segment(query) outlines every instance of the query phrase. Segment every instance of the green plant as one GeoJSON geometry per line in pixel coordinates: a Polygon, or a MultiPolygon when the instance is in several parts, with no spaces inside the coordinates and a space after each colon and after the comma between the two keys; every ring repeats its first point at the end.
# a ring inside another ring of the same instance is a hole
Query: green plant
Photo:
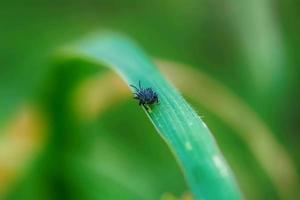
{"type": "Polygon", "coordinates": [[[152,112],[145,112],[161,136],[171,148],[179,162],[186,177],[188,183],[196,199],[241,199],[240,192],[235,182],[232,174],[217,146],[213,137],[207,127],[198,115],[182,97],[171,84],[167,82],[149,59],[132,42],[120,36],[115,36],[102,35],[91,37],[70,47],[65,47],[62,51],[64,56],[59,59],[70,59],[73,57],[78,58],[102,65],[108,66],[115,70],[124,80],[128,84],[136,84],[140,79],[146,87],[152,87],[158,92],[160,103],[152,107],[152,112]]]}

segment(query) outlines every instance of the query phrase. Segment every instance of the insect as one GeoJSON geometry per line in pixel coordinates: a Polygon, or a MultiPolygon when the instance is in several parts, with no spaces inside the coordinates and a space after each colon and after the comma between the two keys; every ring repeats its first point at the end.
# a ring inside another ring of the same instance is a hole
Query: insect
{"type": "Polygon", "coordinates": [[[142,105],[148,112],[149,108],[148,106],[159,102],[158,98],[158,94],[156,92],[155,93],[151,87],[149,88],[144,88],[141,86],[141,82],[139,80],[139,87],[133,86],[135,85],[129,85],[135,89],[134,96],[135,94],[134,99],[137,99],[139,101],[139,105],[142,105]]]}

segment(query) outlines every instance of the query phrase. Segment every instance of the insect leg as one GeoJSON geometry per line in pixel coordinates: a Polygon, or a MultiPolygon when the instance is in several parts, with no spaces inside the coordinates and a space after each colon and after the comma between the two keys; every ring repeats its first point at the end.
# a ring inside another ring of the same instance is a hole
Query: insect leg
{"type": "Polygon", "coordinates": [[[144,103],[139,104],[141,105],[145,108],[146,108],[144,103]]]}
{"type": "Polygon", "coordinates": [[[144,106],[146,110],[148,113],[152,113],[152,110],[150,106],[146,105],[144,106]]]}
{"type": "Polygon", "coordinates": [[[148,111],[149,108],[146,106],[148,105],[142,104],[144,108],[148,111]]]}

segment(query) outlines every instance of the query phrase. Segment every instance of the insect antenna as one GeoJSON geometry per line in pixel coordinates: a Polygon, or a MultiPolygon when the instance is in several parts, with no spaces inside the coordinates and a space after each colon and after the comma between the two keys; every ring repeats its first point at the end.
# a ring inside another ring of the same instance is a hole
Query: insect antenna
{"type": "Polygon", "coordinates": [[[136,86],[130,84],[130,87],[134,88],[136,91],[140,91],[139,90],[136,86]]]}
{"type": "Polygon", "coordinates": [[[144,89],[142,88],[140,80],[139,81],[139,86],[140,90],[144,89]]]}

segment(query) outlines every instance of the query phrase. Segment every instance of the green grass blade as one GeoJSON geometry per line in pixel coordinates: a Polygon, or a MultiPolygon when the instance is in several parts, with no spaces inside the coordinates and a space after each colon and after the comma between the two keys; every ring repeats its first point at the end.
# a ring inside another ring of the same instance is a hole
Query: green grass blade
{"type": "MultiPolygon", "coordinates": [[[[160,103],[152,106],[150,112],[145,111],[161,136],[171,148],[177,158],[193,194],[196,199],[240,199],[241,195],[230,169],[227,164],[218,148],[214,139],[209,130],[201,119],[197,114],[170,83],[168,83],[147,56],[131,41],[120,36],[110,34],[110,36],[102,35],[91,37],[83,41],[64,49],[64,54],[70,55],[75,57],[93,61],[102,65],[103,63],[114,70],[124,79],[127,84],[137,85],[139,80],[144,87],[152,87],[159,95],[160,103]]],[[[131,119],[138,121],[137,119],[131,119]]]]}

